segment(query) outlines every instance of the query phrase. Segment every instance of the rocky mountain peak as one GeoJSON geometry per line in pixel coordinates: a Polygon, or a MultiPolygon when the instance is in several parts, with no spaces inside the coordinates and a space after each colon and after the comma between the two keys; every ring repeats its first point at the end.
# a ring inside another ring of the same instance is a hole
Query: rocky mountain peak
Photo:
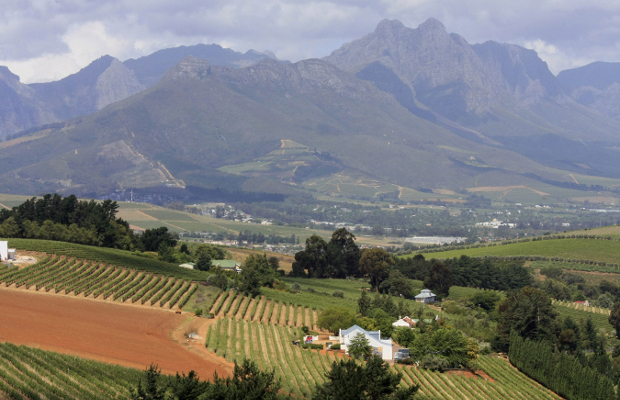
{"type": "Polygon", "coordinates": [[[20,79],[19,76],[13,73],[5,66],[0,66],[0,79],[7,81],[14,82],[19,82],[20,79]]]}
{"type": "Polygon", "coordinates": [[[425,32],[443,33],[443,34],[447,33],[445,26],[438,20],[434,18],[429,18],[423,23],[419,25],[418,30],[425,32]]]}
{"type": "Polygon", "coordinates": [[[211,67],[208,61],[199,59],[192,56],[188,56],[182,60],[164,74],[161,81],[163,81],[193,79],[199,79],[203,78],[210,73],[211,67]]]}

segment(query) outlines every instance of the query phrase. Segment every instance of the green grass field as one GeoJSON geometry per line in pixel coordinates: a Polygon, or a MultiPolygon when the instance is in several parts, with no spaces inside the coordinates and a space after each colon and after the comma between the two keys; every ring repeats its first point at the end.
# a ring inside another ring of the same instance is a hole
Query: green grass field
{"type": "Polygon", "coordinates": [[[608,263],[620,263],[620,242],[595,239],[556,239],[517,243],[510,244],[466,249],[450,250],[452,251],[428,253],[422,254],[428,259],[435,258],[439,259],[459,257],[464,254],[471,257],[494,256],[505,256],[534,255],[548,257],[561,257],[565,259],[582,259],[600,261],[608,263]]]}

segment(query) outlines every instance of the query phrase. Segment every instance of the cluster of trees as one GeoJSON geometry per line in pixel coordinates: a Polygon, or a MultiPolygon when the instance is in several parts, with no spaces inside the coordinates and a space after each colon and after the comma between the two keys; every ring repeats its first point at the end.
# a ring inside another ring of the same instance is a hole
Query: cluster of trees
{"type": "Polygon", "coordinates": [[[340,228],[333,233],[329,242],[325,242],[319,235],[313,235],[306,240],[306,249],[295,254],[295,260],[292,266],[292,270],[291,275],[300,277],[304,276],[320,278],[344,278],[348,276],[362,276],[362,271],[360,268],[360,249],[355,243],[355,236],[344,228],[340,228]]]}
{"type": "MultiPolygon", "coordinates": [[[[544,343],[552,349],[554,353],[570,355],[579,362],[581,366],[591,368],[601,375],[616,381],[620,378],[620,346],[613,350],[613,363],[606,351],[606,337],[597,330],[591,318],[574,322],[570,317],[560,318],[552,304],[548,295],[542,290],[530,287],[509,292],[506,298],[498,304],[497,309],[499,319],[497,335],[492,344],[497,351],[509,351],[514,339],[511,335],[515,334],[522,338],[535,342],[544,343]]],[[[610,322],[615,318],[610,315],[610,322]]]]}
{"type": "Polygon", "coordinates": [[[570,301],[583,301],[588,299],[593,303],[601,307],[610,308],[620,297],[620,286],[607,280],[603,280],[598,284],[588,284],[585,280],[583,276],[568,272],[558,267],[550,266],[541,268],[540,273],[547,278],[542,283],[538,284],[539,288],[544,291],[551,297],[557,300],[570,301]]]}
{"type": "Polygon", "coordinates": [[[567,400],[578,399],[611,400],[616,398],[613,381],[606,376],[601,374],[595,369],[583,364],[578,358],[564,352],[557,352],[550,344],[543,342],[537,342],[523,338],[514,331],[510,338],[510,349],[509,356],[511,363],[524,373],[542,384],[567,400]]]}
{"type": "Polygon", "coordinates": [[[350,276],[356,277],[367,276],[373,289],[380,292],[410,298],[417,294],[408,279],[422,280],[425,287],[431,289],[440,298],[448,296],[450,286],[463,286],[497,290],[508,290],[533,285],[533,279],[528,270],[522,266],[524,262],[473,258],[465,256],[447,260],[426,260],[421,254],[410,258],[400,258],[396,260],[385,250],[378,248],[360,250],[354,241],[356,236],[344,228],[334,231],[329,242],[325,242],[321,237],[314,235],[307,239],[305,250],[296,253],[291,275],[321,278],[344,278],[350,276]]]}
{"type": "Polygon", "coordinates": [[[34,197],[15,207],[10,210],[4,209],[0,211],[0,237],[29,238],[54,240],[130,250],[137,243],[128,223],[116,216],[119,206],[115,201],[107,200],[102,202],[88,201],[80,201],[74,195],[63,197],[57,194],[47,194],[41,198],[34,197]]]}
{"type": "Polygon", "coordinates": [[[424,280],[426,287],[433,289],[437,295],[446,296],[451,286],[473,287],[494,290],[510,290],[532,285],[534,281],[528,270],[523,267],[523,262],[485,259],[468,257],[464,255],[459,258],[444,260],[427,260],[421,255],[417,255],[411,258],[399,258],[394,266],[394,268],[410,279],[424,280]]]}
{"type": "Polygon", "coordinates": [[[421,367],[442,372],[448,368],[456,367],[457,368],[462,367],[472,370],[476,370],[478,366],[476,360],[479,353],[479,346],[477,342],[470,338],[464,337],[461,331],[440,325],[438,326],[421,324],[422,325],[413,329],[402,327],[396,329],[393,336],[394,340],[400,345],[409,349],[411,361],[419,363],[421,367]]]}
{"type": "MultiPolygon", "coordinates": [[[[273,400],[291,398],[281,392],[281,382],[275,378],[275,372],[262,372],[254,362],[244,359],[241,365],[235,363],[232,377],[222,379],[215,373],[212,382],[199,380],[194,371],[190,371],[187,376],[178,374],[174,377],[164,377],[156,366],[151,365],[131,391],[131,400],[273,400]]],[[[408,388],[400,387],[402,373],[393,374],[388,364],[378,357],[371,357],[366,364],[359,364],[350,359],[332,363],[332,368],[325,376],[325,382],[316,386],[312,396],[312,400],[403,400],[412,399],[419,389],[418,385],[412,385],[408,388]]]]}

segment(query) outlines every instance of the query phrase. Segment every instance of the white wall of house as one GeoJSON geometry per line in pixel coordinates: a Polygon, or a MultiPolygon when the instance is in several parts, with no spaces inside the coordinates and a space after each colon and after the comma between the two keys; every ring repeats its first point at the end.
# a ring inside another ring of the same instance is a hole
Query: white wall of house
{"type": "Polygon", "coordinates": [[[0,241],[0,261],[4,261],[7,260],[8,256],[8,242],[6,241],[0,241]]]}
{"type": "Polygon", "coordinates": [[[382,355],[382,359],[387,360],[392,360],[393,358],[392,343],[391,339],[385,340],[377,340],[376,336],[380,337],[380,330],[378,335],[370,335],[365,331],[360,328],[352,331],[345,335],[342,334],[342,329],[340,336],[341,349],[348,351],[348,346],[351,342],[352,338],[359,333],[363,333],[368,340],[371,347],[378,349],[382,355]]]}

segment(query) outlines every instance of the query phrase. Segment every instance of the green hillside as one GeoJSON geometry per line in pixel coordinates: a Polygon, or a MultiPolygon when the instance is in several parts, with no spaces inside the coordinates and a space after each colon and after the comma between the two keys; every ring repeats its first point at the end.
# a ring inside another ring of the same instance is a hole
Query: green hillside
{"type": "Polygon", "coordinates": [[[494,256],[515,256],[524,255],[550,257],[561,257],[565,259],[574,259],[579,260],[583,259],[599,261],[610,263],[620,263],[620,242],[616,241],[597,239],[580,239],[570,238],[568,239],[560,239],[540,240],[529,242],[515,243],[503,245],[496,245],[465,249],[467,248],[442,252],[424,253],[425,258],[448,258],[459,257],[464,254],[471,257],[494,256]]]}

